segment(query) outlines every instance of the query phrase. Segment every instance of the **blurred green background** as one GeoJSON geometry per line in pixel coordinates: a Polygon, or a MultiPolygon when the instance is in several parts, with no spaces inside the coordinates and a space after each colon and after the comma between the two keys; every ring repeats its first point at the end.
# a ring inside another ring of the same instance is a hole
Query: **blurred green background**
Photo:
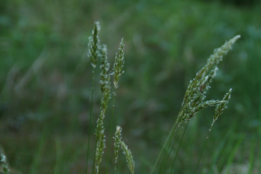
{"type": "MultiPolygon", "coordinates": [[[[189,82],[206,62],[207,58],[226,41],[239,34],[241,38],[220,64],[218,73],[209,92],[208,99],[222,99],[229,88],[233,88],[232,97],[229,107],[214,125],[199,166],[198,173],[214,174],[221,173],[261,173],[261,111],[260,102],[261,74],[260,70],[261,60],[261,4],[256,0],[211,0],[171,0],[129,1],[113,0],[109,1],[71,0],[0,0],[0,145],[5,152],[12,169],[22,173],[40,174],[53,173],[85,173],[91,90],[91,70],[90,61],[87,57],[87,43],[95,21],[100,21],[101,27],[100,39],[102,43],[107,44],[109,60],[112,64],[121,39],[124,36],[125,48],[125,74],[121,77],[115,105],[115,124],[123,127],[123,139],[132,151],[136,165],[135,173],[149,173],[179,111],[186,88],[189,82]]],[[[199,113],[189,124],[175,166],[175,173],[189,174],[194,172],[214,114],[213,107],[199,113]]],[[[99,84],[99,72],[96,71],[94,98],[94,126],[98,116],[101,96],[99,84]]],[[[129,173],[124,157],[121,154],[118,173],[129,173]]],[[[105,122],[105,126],[108,133],[111,112],[109,108],[105,122]]],[[[101,173],[105,171],[108,148],[108,144],[102,166],[101,173]]],[[[113,156],[110,160],[109,173],[113,173],[113,156]]],[[[92,135],[91,151],[93,155],[95,136],[92,135]]],[[[172,164],[168,163],[164,173],[170,170],[172,164]]],[[[182,135],[182,129],[177,134],[177,140],[182,135]]],[[[170,157],[170,163],[174,158],[174,152],[170,157]]],[[[94,160],[90,159],[89,164],[90,168],[94,160]]]]}

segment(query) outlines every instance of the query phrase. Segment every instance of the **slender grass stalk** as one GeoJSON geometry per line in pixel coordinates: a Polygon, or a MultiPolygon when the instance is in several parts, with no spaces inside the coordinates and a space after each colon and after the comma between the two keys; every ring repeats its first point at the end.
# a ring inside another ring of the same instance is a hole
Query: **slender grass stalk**
{"type": "Polygon", "coordinates": [[[62,160],[61,155],[61,142],[59,138],[58,137],[55,139],[56,149],[56,161],[54,174],[59,174],[61,173],[59,168],[61,164],[61,158],[62,160]]]}
{"type": "Polygon", "coordinates": [[[213,171],[216,166],[215,165],[217,164],[218,158],[222,153],[222,151],[225,145],[229,138],[230,137],[231,137],[233,130],[235,126],[235,124],[232,124],[232,125],[229,130],[224,137],[221,142],[220,142],[218,147],[217,147],[215,152],[213,156],[211,161],[212,161],[211,167],[212,169],[212,173],[209,174],[213,174],[214,171],[213,171]]]}
{"type": "Polygon", "coordinates": [[[237,135],[233,133],[232,134],[229,138],[226,144],[226,146],[222,151],[220,155],[220,159],[218,161],[217,168],[220,170],[218,171],[222,171],[222,168],[223,170],[227,162],[228,157],[231,152],[232,150],[233,152],[235,139],[234,137],[237,135]]]}
{"type": "Polygon", "coordinates": [[[163,153],[163,152],[167,146],[168,144],[169,144],[169,145],[167,149],[169,149],[171,144],[170,145],[169,142],[170,143],[173,136],[174,136],[174,132],[175,132],[177,125],[177,121],[178,121],[177,119],[171,130],[169,134],[168,135],[167,139],[166,139],[164,144],[163,147],[162,147],[160,152],[157,158],[151,171],[151,174],[153,174],[159,161],[159,160],[161,157],[163,153]]]}
{"type": "Polygon", "coordinates": [[[106,170],[106,174],[108,173],[109,160],[111,145],[111,135],[112,137],[111,133],[112,135],[112,130],[114,118],[114,114],[115,104],[115,98],[116,94],[114,92],[113,97],[113,103],[112,114],[110,123],[110,127],[109,142],[109,149],[107,157],[107,163],[106,170]]]}
{"type": "Polygon", "coordinates": [[[249,161],[248,174],[252,174],[253,172],[254,163],[255,155],[254,150],[255,152],[256,139],[253,139],[251,145],[251,150],[249,158],[249,161]]]}
{"type": "Polygon", "coordinates": [[[93,104],[93,100],[94,86],[93,88],[94,82],[94,70],[92,70],[92,86],[91,99],[90,114],[89,128],[88,143],[87,148],[87,152],[86,167],[86,174],[87,174],[88,170],[89,153],[90,139],[92,131],[92,118],[93,104]]]}
{"type": "Polygon", "coordinates": [[[196,174],[197,168],[198,170],[199,163],[203,154],[208,138],[209,139],[208,135],[209,136],[210,131],[209,131],[206,138],[204,142],[204,145],[200,155],[199,159],[197,163],[196,170],[195,168],[194,174],[196,174]]]}
{"type": "MultiPolygon", "coordinates": [[[[95,141],[95,148],[94,152],[95,152],[93,156],[93,159],[95,159],[96,154],[97,142],[97,138],[95,141]]],[[[95,170],[95,162],[93,162],[92,169],[92,174],[94,174],[95,170]]]]}
{"type": "Polygon", "coordinates": [[[87,174],[88,170],[89,154],[90,139],[92,132],[92,120],[93,102],[94,84],[94,79],[95,69],[97,64],[97,60],[99,56],[99,46],[100,48],[99,42],[99,38],[98,33],[99,35],[100,27],[99,22],[95,22],[94,28],[92,31],[92,36],[89,37],[88,49],[88,53],[87,54],[91,61],[92,71],[92,87],[91,98],[90,113],[89,130],[88,140],[87,151],[86,164],[86,168],[85,173],[87,174]]]}
{"type": "MultiPolygon", "coordinates": [[[[261,102],[261,79],[258,75],[259,94],[259,103],[261,102]]],[[[261,127],[260,125],[258,130],[259,134],[259,147],[261,147],[261,127]]],[[[259,171],[261,171],[261,149],[259,149],[259,171]]],[[[261,120],[261,106],[259,105],[258,106],[258,110],[259,120],[261,120]]],[[[258,63],[259,64],[256,64],[258,69],[259,69],[259,73],[260,71],[260,67],[259,67],[260,63],[258,63]]],[[[258,57],[257,55],[256,57],[258,57]]],[[[260,60],[259,58],[258,60],[260,60]]]]}
{"type": "MultiPolygon", "coordinates": [[[[177,158],[178,153],[183,139],[185,133],[188,125],[188,123],[187,123],[183,132],[182,137],[179,144],[178,149],[175,156],[172,166],[172,168],[170,174],[171,174],[174,168],[175,162],[177,158]]],[[[173,149],[173,148],[172,147],[172,149],[173,149]]],[[[171,152],[170,151],[170,153],[171,153],[171,152]]]]}
{"type": "Polygon", "coordinates": [[[171,142],[170,140],[170,142],[169,146],[166,151],[168,152],[167,156],[166,154],[165,157],[162,164],[160,165],[162,166],[158,169],[162,171],[159,172],[162,173],[165,166],[166,162],[168,159],[174,147],[175,143],[175,141],[173,140],[174,138],[174,134],[172,140],[171,142]],[[172,141],[173,141],[174,141],[172,146],[171,146],[172,141]]]}
{"type": "Polygon", "coordinates": [[[227,160],[227,165],[228,167],[226,169],[226,173],[224,174],[229,174],[229,171],[232,163],[237,151],[244,139],[244,136],[241,136],[237,141],[235,146],[234,146],[232,151],[229,156],[227,160]]]}
{"type": "Polygon", "coordinates": [[[209,140],[209,135],[212,129],[215,122],[216,121],[217,121],[219,117],[227,107],[227,105],[231,97],[231,95],[232,89],[230,89],[228,93],[226,93],[222,101],[223,101],[223,102],[217,105],[215,110],[215,114],[213,118],[213,121],[210,128],[206,138],[204,144],[202,151],[197,164],[194,174],[196,174],[196,172],[198,168],[199,163],[203,154],[208,138],[209,140]]]}

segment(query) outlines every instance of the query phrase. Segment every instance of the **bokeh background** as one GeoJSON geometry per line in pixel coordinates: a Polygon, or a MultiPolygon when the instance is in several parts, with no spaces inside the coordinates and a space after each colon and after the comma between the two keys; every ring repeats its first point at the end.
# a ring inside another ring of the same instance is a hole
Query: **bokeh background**
{"type": "MultiPolygon", "coordinates": [[[[136,165],[135,173],[149,173],[179,111],[186,87],[197,71],[205,64],[208,57],[227,40],[239,34],[241,38],[220,64],[218,73],[209,92],[208,99],[221,99],[229,89],[233,88],[232,98],[228,108],[215,124],[210,135],[199,166],[198,173],[212,174],[227,173],[257,174],[261,172],[261,119],[260,94],[261,82],[260,74],[261,56],[261,4],[256,0],[149,0],[131,1],[113,0],[109,1],[99,0],[0,0],[0,140],[1,150],[7,155],[9,164],[15,173],[45,174],[85,173],[91,91],[91,66],[87,54],[87,43],[95,21],[100,21],[101,27],[100,37],[101,43],[108,45],[109,60],[112,64],[122,36],[125,43],[125,74],[121,77],[115,104],[115,123],[123,128],[123,139],[132,151],[136,165]]],[[[175,173],[189,174],[194,172],[215,110],[211,108],[201,112],[189,123],[175,166],[175,173]]],[[[101,96],[99,84],[99,73],[97,70],[94,91],[94,126],[98,116],[101,96]]],[[[120,155],[118,173],[129,173],[124,156],[120,155]]],[[[105,122],[106,130],[109,131],[111,110],[109,108],[105,122]]],[[[92,134],[91,142],[92,156],[96,137],[92,134]]],[[[113,173],[113,158],[110,157],[109,173],[113,173]]],[[[106,163],[104,159],[102,166],[102,174],[105,170],[106,163]]],[[[169,162],[164,172],[168,173],[171,166],[169,162]]],[[[175,158],[175,152],[170,157],[170,163],[175,158]]],[[[177,134],[178,141],[182,133],[181,129],[177,134]]],[[[89,160],[90,169],[94,160],[89,160]]],[[[109,150],[107,145],[105,160],[109,150]]]]}

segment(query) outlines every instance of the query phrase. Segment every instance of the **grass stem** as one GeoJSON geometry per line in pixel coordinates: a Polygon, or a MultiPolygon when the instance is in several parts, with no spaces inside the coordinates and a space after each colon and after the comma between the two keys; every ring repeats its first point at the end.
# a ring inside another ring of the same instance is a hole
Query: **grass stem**
{"type": "Polygon", "coordinates": [[[195,170],[194,174],[196,174],[196,172],[198,168],[199,163],[203,154],[208,138],[209,139],[208,135],[209,136],[210,131],[209,131],[205,140],[203,148],[200,156],[195,170]]]}
{"type": "Polygon", "coordinates": [[[86,168],[86,174],[88,173],[88,165],[89,157],[89,153],[90,139],[92,131],[91,128],[92,130],[92,116],[93,104],[93,100],[94,86],[93,88],[94,82],[94,69],[92,72],[92,88],[91,99],[90,114],[89,129],[88,142],[87,149],[87,153],[86,168]]]}
{"type": "Polygon", "coordinates": [[[161,157],[163,152],[166,148],[166,147],[168,144],[169,143],[168,149],[169,149],[171,144],[171,140],[174,135],[175,130],[176,130],[178,118],[177,120],[173,126],[169,134],[168,135],[167,139],[166,139],[164,144],[158,156],[154,165],[152,169],[151,174],[153,174],[159,161],[160,157],[161,157]]]}
{"type": "MultiPolygon", "coordinates": [[[[173,141],[171,141],[167,150],[168,151],[169,151],[167,156],[166,154],[163,162],[160,168],[161,172],[160,170],[160,174],[162,174],[163,171],[166,164],[166,162],[168,159],[174,147],[175,143],[175,140],[172,145],[171,147],[171,142],[173,141]]],[[[186,125],[185,129],[183,133],[182,138],[183,138],[187,125],[186,125]]],[[[181,140],[182,142],[182,139],[181,140]]],[[[175,157],[176,159],[176,156],[175,157]]]]}
{"type": "MultiPolygon", "coordinates": [[[[170,174],[171,174],[174,168],[175,163],[180,147],[183,140],[184,135],[186,131],[188,124],[187,122],[186,125],[182,135],[182,137],[179,143],[178,149],[175,156],[172,166],[172,168],[170,174]]],[[[172,150],[173,150],[173,147],[172,147],[170,152],[168,156],[170,155],[172,150]]]]}

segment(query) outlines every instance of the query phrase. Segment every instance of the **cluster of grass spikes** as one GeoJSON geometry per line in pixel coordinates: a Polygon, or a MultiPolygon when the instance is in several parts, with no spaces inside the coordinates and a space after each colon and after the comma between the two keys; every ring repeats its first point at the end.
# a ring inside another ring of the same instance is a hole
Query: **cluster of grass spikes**
{"type": "Polygon", "coordinates": [[[157,170],[156,174],[160,174],[164,173],[165,166],[172,151],[175,143],[174,139],[174,135],[177,130],[181,124],[185,123],[185,128],[183,132],[182,137],[179,143],[177,151],[171,167],[170,174],[174,173],[174,166],[182,140],[188,124],[191,118],[192,118],[201,110],[208,107],[216,107],[215,112],[212,123],[205,141],[204,146],[198,161],[195,171],[196,172],[201,158],[208,139],[209,134],[214,124],[227,106],[231,96],[232,89],[230,89],[225,95],[222,100],[209,100],[205,101],[207,91],[210,89],[210,85],[212,81],[215,76],[218,69],[217,66],[222,60],[224,55],[225,55],[232,49],[232,45],[240,38],[239,34],[227,42],[219,48],[214,50],[214,52],[207,61],[206,65],[197,73],[195,78],[191,80],[188,86],[183,100],[181,109],[175,122],[161,150],[151,171],[152,174],[157,170]]]}
{"type": "MultiPolygon", "coordinates": [[[[197,73],[195,78],[191,80],[187,88],[182,104],[182,106],[175,123],[172,128],[161,150],[151,171],[151,174],[155,173],[155,169],[160,174],[164,173],[165,166],[172,151],[175,143],[174,138],[175,133],[181,124],[185,123],[185,128],[178,146],[178,149],[175,155],[170,172],[170,174],[174,172],[174,166],[180,146],[190,119],[194,117],[201,110],[208,107],[216,107],[212,123],[201,154],[198,161],[195,171],[196,172],[201,158],[210,132],[214,124],[227,106],[231,96],[232,89],[230,89],[221,100],[205,100],[206,98],[207,91],[211,88],[210,85],[218,70],[217,65],[223,60],[223,56],[227,54],[232,49],[232,45],[240,38],[239,34],[227,42],[219,48],[214,50],[214,52],[207,61],[206,65],[197,73]]],[[[110,65],[107,58],[107,50],[106,45],[100,45],[98,36],[100,28],[99,23],[96,22],[91,36],[89,40],[89,50],[88,55],[91,61],[91,64],[93,68],[93,81],[94,79],[94,70],[96,67],[98,57],[101,59],[101,63],[100,67],[101,71],[100,76],[101,91],[103,95],[101,102],[101,111],[97,122],[96,133],[95,163],[92,171],[96,174],[98,174],[106,143],[105,138],[104,120],[109,101],[111,97],[111,76],[113,76],[114,91],[113,94],[113,108],[111,120],[109,145],[111,141],[111,134],[113,125],[114,103],[119,80],[120,76],[124,73],[123,69],[124,65],[124,56],[123,47],[124,49],[123,38],[121,41],[118,54],[116,53],[114,64],[112,73],[110,70],[110,65]]],[[[121,127],[117,125],[114,140],[115,140],[114,147],[115,167],[115,171],[120,147],[125,155],[128,166],[132,174],[134,173],[135,164],[131,152],[122,140],[121,133],[121,127]]],[[[90,134],[88,140],[87,165],[88,168],[90,134]]],[[[89,135],[91,131],[92,109],[91,108],[90,117],[90,130],[89,135]]],[[[91,105],[92,108],[93,99],[93,88],[92,86],[91,105]]],[[[108,152],[106,174],[108,169],[109,154],[108,152]]]]}
{"type": "MultiPolygon", "coordinates": [[[[107,45],[100,45],[99,35],[100,27],[99,22],[95,22],[94,28],[92,32],[92,36],[89,37],[88,52],[88,57],[90,58],[92,67],[92,90],[91,99],[90,118],[89,131],[88,142],[87,153],[86,174],[88,171],[89,151],[90,141],[90,136],[92,132],[92,118],[93,96],[94,72],[96,68],[98,60],[99,58],[101,63],[100,68],[100,84],[102,96],[101,100],[100,113],[97,122],[95,133],[96,137],[95,152],[94,160],[95,162],[92,168],[92,173],[96,174],[100,174],[100,165],[102,161],[105,148],[106,148],[106,140],[104,124],[104,120],[111,96],[113,96],[113,104],[110,127],[109,136],[109,146],[111,145],[112,133],[114,117],[114,106],[116,94],[116,90],[119,86],[119,81],[120,77],[124,72],[124,47],[123,39],[121,40],[118,53],[116,54],[112,71],[110,71],[110,64],[107,57],[107,45]],[[111,92],[111,76],[113,76],[113,80],[114,92],[111,92]]],[[[132,156],[131,152],[128,147],[123,141],[121,135],[121,127],[117,126],[114,138],[115,142],[114,141],[115,171],[120,146],[126,158],[127,164],[132,174],[134,174],[135,163],[132,156]]],[[[106,173],[108,173],[108,166],[110,153],[109,151],[107,158],[107,162],[106,173]]]]}
{"type": "MultiPolygon", "coordinates": [[[[116,131],[114,137],[112,137],[113,121],[115,97],[116,97],[116,90],[119,86],[119,80],[124,71],[124,44],[122,39],[120,43],[119,50],[116,54],[112,71],[110,71],[110,64],[107,57],[107,49],[106,45],[101,45],[99,38],[100,27],[99,22],[96,22],[92,31],[92,35],[89,37],[88,52],[88,56],[91,60],[92,72],[92,89],[91,98],[90,115],[89,130],[87,151],[86,174],[88,173],[88,169],[90,140],[90,136],[92,133],[92,119],[93,115],[92,111],[93,107],[94,79],[95,70],[99,58],[101,63],[100,68],[100,84],[102,96],[101,100],[100,111],[97,121],[95,133],[96,137],[94,161],[92,168],[92,174],[100,174],[100,165],[102,161],[104,152],[106,145],[106,141],[104,124],[104,120],[111,96],[113,96],[113,104],[109,135],[109,143],[111,146],[111,139],[114,139],[114,150],[115,170],[117,169],[117,165],[119,150],[121,149],[126,158],[127,165],[131,173],[134,174],[135,164],[132,154],[128,147],[124,142],[121,135],[122,129],[120,126],[116,126],[116,131]],[[114,92],[111,92],[111,81],[113,81],[114,92]],[[113,80],[110,79],[113,75],[113,80]]],[[[186,90],[181,109],[175,122],[159,154],[151,171],[151,174],[155,173],[160,174],[164,173],[165,167],[169,157],[172,152],[175,143],[174,138],[175,133],[181,124],[185,123],[185,128],[178,146],[178,149],[175,155],[170,172],[170,174],[174,173],[174,166],[180,146],[190,119],[194,117],[201,110],[208,107],[216,107],[212,122],[200,156],[194,173],[196,173],[201,158],[208,139],[209,134],[214,124],[227,106],[231,96],[232,88],[227,92],[221,100],[205,100],[207,92],[210,88],[210,85],[218,70],[217,66],[226,54],[232,49],[232,45],[240,38],[239,34],[227,42],[219,48],[214,50],[214,52],[207,61],[206,65],[197,73],[195,78],[191,80],[186,90]]],[[[7,164],[5,155],[1,154],[0,157],[0,165],[1,169],[4,174],[9,174],[9,169],[7,164]]],[[[107,161],[106,174],[108,173],[108,164],[110,153],[108,153],[107,161]]]]}

